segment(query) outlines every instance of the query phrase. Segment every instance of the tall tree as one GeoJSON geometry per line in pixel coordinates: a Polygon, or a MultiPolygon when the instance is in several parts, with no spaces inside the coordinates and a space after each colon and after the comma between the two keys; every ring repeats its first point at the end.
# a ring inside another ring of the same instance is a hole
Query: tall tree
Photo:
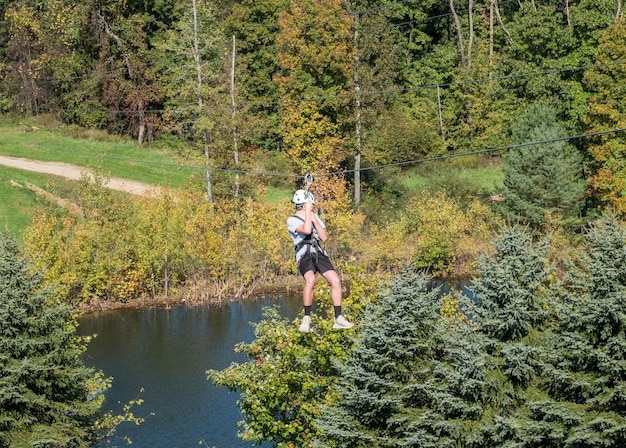
{"type": "MultiPolygon", "coordinates": [[[[325,173],[337,170],[347,156],[344,128],[350,122],[350,108],[345,96],[351,89],[352,82],[353,52],[352,16],[346,15],[342,1],[334,0],[329,1],[307,0],[291,2],[289,10],[281,12],[279,21],[281,34],[278,39],[281,72],[273,79],[278,83],[281,100],[280,111],[282,136],[288,154],[298,174],[303,174],[307,171],[325,173]]],[[[322,194],[329,197],[334,190],[341,194],[338,182],[333,188],[326,188],[322,194]]],[[[319,179],[323,185],[327,179],[319,179]]]]}
{"type": "Polygon", "coordinates": [[[317,421],[321,431],[319,445],[329,447],[469,446],[481,439],[483,410],[481,403],[489,389],[480,339],[467,328],[460,327],[455,332],[440,316],[441,302],[438,289],[429,288],[425,275],[407,270],[395,277],[377,299],[368,304],[362,326],[362,333],[346,361],[339,365],[340,380],[335,387],[339,396],[336,402],[324,407],[317,421]]]}
{"type": "Polygon", "coordinates": [[[278,106],[279,97],[278,86],[273,80],[273,75],[279,71],[279,54],[276,44],[279,33],[278,13],[288,8],[290,0],[269,0],[261,2],[252,0],[236,1],[224,22],[224,32],[227,37],[235,36],[237,54],[236,69],[237,89],[242,102],[240,111],[250,117],[240,133],[243,146],[259,147],[267,151],[279,151],[282,145],[280,136],[278,106]]]}
{"type": "Polygon", "coordinates": [[[95,436],[95,426],[101,401],[92,386],[95,382],[94,370],[84,367],[82,356],[85,349],[83,340],[75,334],[76,324],[74,312],[69,306],[62,304],[54,289],[45,285],[39,272],[33,272],[31,264],[19,248],[16,239],[4,233],[0,239],[0,447],[91,447],[95,436]]]}
{"type": "Polygon", "coordinates": [[[62,89],[60,79],[74,77],[77,73],[85,74],[81,67],[84,62],[81,46],[81,32],[87,19],[86,6],[63,0],[38,3],[17,1],[7,2],[0,9],[5,11],[3,15],[3,25],[0,29],[5,29],[8,33],[6,45],[3,49],[6,77],[2,85],[10,97],[12,109],[20,112],[37,113],[55,111],[58,106],[58,91],[62,89]]]}
{"type": "Polygon", "coordinates": [[[153,139],[160,126],[160,116],[153,111],[159,109],[163,99],[163,93],[151,61],[151,57],[150,26],[154,18],[150,15],[133,9],[134,4],[120,1],[99,3],[96,14],[100,27],[99,67],[108,74],[102,77],[103,100],[110,110],[109,129],[114,132],[128,133],[137,139],[139,143],[153,139]],[[124,117],[120,123],[116,118],[120,116],[124,117]]]}
{"type": "Polygon", "coordinates": [[[562,405],[547,394],[545,366],[551,355],[550,345],[555,336],[551,324],[555,317],[553,301],[558,290],[553,281],[553,270],[546,260],[547,241],[533,242],[530,231],[512,228],[503,231],[494,242],[495,254],[479,256],[478,263],[481,275],[472,281],[471,289],[473,296],[469,312],[478,330],[487,337],[486,350],[489,355],[487,363],[489,371],[488,376],[497,382],[496,394],[490,395],[489,406],[492,411],[489,424],[485,424],[485,438],[488,446],[565,447],[565,429],[570,422],[571,414],[563,412],[562,405]]]}
{"type": "Polygon", "coordinates": [[[537,227],[545,222],[547,213],[560,215],[570,224],[575,224],[583,209],[585,184],[582,175],[582,162],[580,154],[566,141],[561,140],[566,136],[566,131],[558,124],[555,109],[536,103],[531,105],[512,130],[511,143],[518,144],[545,142],[511,149],[506,153],[506,164],[504,168],[504,180],[505,208],[513,217],[537,227]]]}
{"type": "MultiPolygon", "coordinates": [[[[626,22],[622,19],[609,27],[604,33],[597,52],[597,63],[600,67],[585,72],[585,83],[594,93],[589,102],[589,112],[586,118],[589,132],[600,132],[626,128],[626,105],[623,99],[625,94],[626,74],[623,62],[626,58],[626,22]]],[[[591,193],[603,204],[613,207],[621,213],[626,213],[626,137],[624,132],[610,133],[595,137],[590,141],[589,150],[595,164],[594,171],[589,183],[591,193]]]]}
{"type": "Polygon", "coordinates": [[[155,44],[162,57],[156,62],[161,72],[161,79],[166,87],[166,109],[165,116],[175,124],[172,132],[183,135],[203,154],[205,163],[205,177],[207,197],[210,203],[214,198],[211,168],[224,165],[223,156],[218,149],[219,140],[215,137],[227,111],[226,97],[222,94],[224,100],[220,101],[220,89],[226,81],[222,64],[224,60],[220,50],[225,43],[222,28],[218,23],[216,14],[209,2],[202,0],[196,0],[179,4],[176,9],[178,20],[171,24],[171,28],[160,35],[155,44]]]}
{"type": "Polygon", "coordinates": [[[575,265],[570,266],[566,280],[567,294],[558,310],[560,315],[558,334],[553,340],[555,351],[547,385],[553,398],[570,403],[569,409],[564,409],[563,415],[571,422],[572,428],[568,435],[567,446],[622,446],[626,444],[626,364],[624,360],[626,327],[626,229],[614,216],[605,216],[587,230],[584,245],[581,249],[575,265]]]}

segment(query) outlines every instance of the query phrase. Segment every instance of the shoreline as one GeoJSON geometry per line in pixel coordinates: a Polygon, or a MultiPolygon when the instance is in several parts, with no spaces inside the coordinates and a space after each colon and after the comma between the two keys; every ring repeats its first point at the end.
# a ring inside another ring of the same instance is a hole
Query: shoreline
{"type": "Polygon", "coordinates": [[[297,277],[293,280],[282,278],[278,281],[272,281],[266,282],[262,285],[253,285],[247,294],[215,294],[211,295],[202,293],[199,297],[194,297],[184,285],[176,294],[171,295],[167,299],[163,296],[159,296],[155,299],[150,297],[142,297],[135,299],[123,301],[92,299],[78,306],[77,310],[82,315],[98,312],[125,309],[141,309],[164,308],[183,305],[194,306],[209,304],[217,305],[232,302],[244,302],[248,300],[254,300],[260,296],[290,293],[300,293],[302,286],[301,277],[297,277]]]}

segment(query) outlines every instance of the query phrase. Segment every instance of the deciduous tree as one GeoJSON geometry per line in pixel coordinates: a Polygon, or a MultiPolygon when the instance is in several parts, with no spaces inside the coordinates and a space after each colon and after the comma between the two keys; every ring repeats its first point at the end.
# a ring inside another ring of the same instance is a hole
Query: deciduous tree
{"type": "MultiPolygon", "coordinates": [[[[626,105],[623,99],[626,95],[626,67],[623,63],[626,58],[626,22],[622,19],[610,26],[604,33],[597,52],[597,63],[603,66],[585,72],[585,84],[594,92],[589,102],[589,111],[586,120],[590,132],[599,132],[626,128],[626,105]]],[[[620,213],[626,213],[626,138],[624,132],[618,133],[610,132],[604,135],[594,137],[589,146],[589,151],[595,163],[594,172],[589,183],[591,193],[603,204],[613,207],[620,213]]]]}
{"type": "Polygon", "coordinates": [[[327,173],[336,170],[347,155],[342,129],[346,124],[350,109],[344,95],[351,90],[353,58],[351,17],[347,16],[340,1],[321,2],[316,0],[293,1],[288,10],[281,12],[279,21],[282,32],[277,40],[281,72],[273,79],[278,85],[281,98],[280,112],[282,137],[288,154],[297,172],[327,173]]]}
{"type": "MultiPolygon", "coordinates": [[[[239,406],[244,418],[240,435],[243,439],[257,443],[270,442],[281,448],[310,446],[320,432],[314,420],[321,412],[321,405],[330,401],[336,396],[331,387],[337,380],[336,362],[345,359],[353,343],[350,333],[332,330],[332,320],[324,316],[324,312],[313,316],[313,330],[305,334],[298,331],[297,325],[282,318],[274,307],[265,310],[264,320],[254,325],[255,339],[250,343],[239,343],[235,351],[248,355],[245,363],[235,363],[223,371],[211,371],[207,372],[213,382],[230,390],[240,392],[239,406]]],[[[351,296],[344,301],[344,307],[357,321],[360,317],[362,308],[370,299],[376,288],[376,282],[356,272],[351,281],[351,296]]],[[[329,299],[329,290],[318,292],[318,304],[329,299]]]]}

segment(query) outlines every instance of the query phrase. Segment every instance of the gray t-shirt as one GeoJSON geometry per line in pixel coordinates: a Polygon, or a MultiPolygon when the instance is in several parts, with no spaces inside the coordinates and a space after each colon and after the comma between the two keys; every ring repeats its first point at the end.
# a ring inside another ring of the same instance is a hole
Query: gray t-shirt
{"type": "MultiPolygon", "coordinates": [[[[295,230],[305,221],[303,217],[292,215],[287,220],[287,227],[293,243],[294,247],[306,239],[308,235],[299,233],[295,230]]],[[[296,260],[297,264],[308,249],[309,251],[316,253],[319,246],[313,245],[305,245],[295,254],[296,260]]],[[[314,225],[312,228],[312,235],[319,243],[320,239],[314,225]]],[[[316,216],[323,229],[325,227],[325,223],[321,220],[316,213],[316,216]]],[[[326,251],[320,247],[320,252],[327,256],[326,251]]]]}

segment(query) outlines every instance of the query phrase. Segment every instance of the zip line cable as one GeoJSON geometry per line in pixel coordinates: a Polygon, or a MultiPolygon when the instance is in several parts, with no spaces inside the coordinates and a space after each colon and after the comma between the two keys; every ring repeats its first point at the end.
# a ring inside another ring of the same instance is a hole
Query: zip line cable
{"type": "MultiPolygon", "coordinates": [[[[477,155],[510,150],[537,145],[547,144],[570,140],[604,135],[618,133],[626,131],[626,127],[618,128],[550,139],[485,149],[461,153],[457,153],[431,157],[410,160],[406,161],[360,168],[359,170],[353,169],[336,171],[324,173],[311,173],[316,177],[326,177],[351,173],[383,169],[386,168],[413,165],[429,162],[456,158],[473,155],[477,155]]],[[[201,165],[185,165],[170,163],[157,162],[96,154],[84,153],[80,155],[88,157],[97,157],[103,159],[107,159],[124,161],[149,165],[154,165],[172,167],[183,169],[202,170],[208,169],[210,171],[237,174],[270,177],[295,178],[304,178],[308,175],[300,175],[260,171],[248,171],[239,169],[217,168],[208,167],[201,165]]]]}
{"type": "MultiPolygon", "coordinates": [[[[536,145],[547,144],[576,139],[622,132],[626,131],[626,127],[583,134],[532,142],[523,143],[494,148],[490,148],[462,153],[458,153],[441,156],[438,156],[395,163],[362,168],[357,171],[364,171],[378,169],[411,165],[434,161],[456,158],[465,156],[491,153],[501,151],[506,151],[536,145]]],[[[352,169],[319,174],[316,176],[329,176],[356,172],[357,170],[352,169]]]]}

